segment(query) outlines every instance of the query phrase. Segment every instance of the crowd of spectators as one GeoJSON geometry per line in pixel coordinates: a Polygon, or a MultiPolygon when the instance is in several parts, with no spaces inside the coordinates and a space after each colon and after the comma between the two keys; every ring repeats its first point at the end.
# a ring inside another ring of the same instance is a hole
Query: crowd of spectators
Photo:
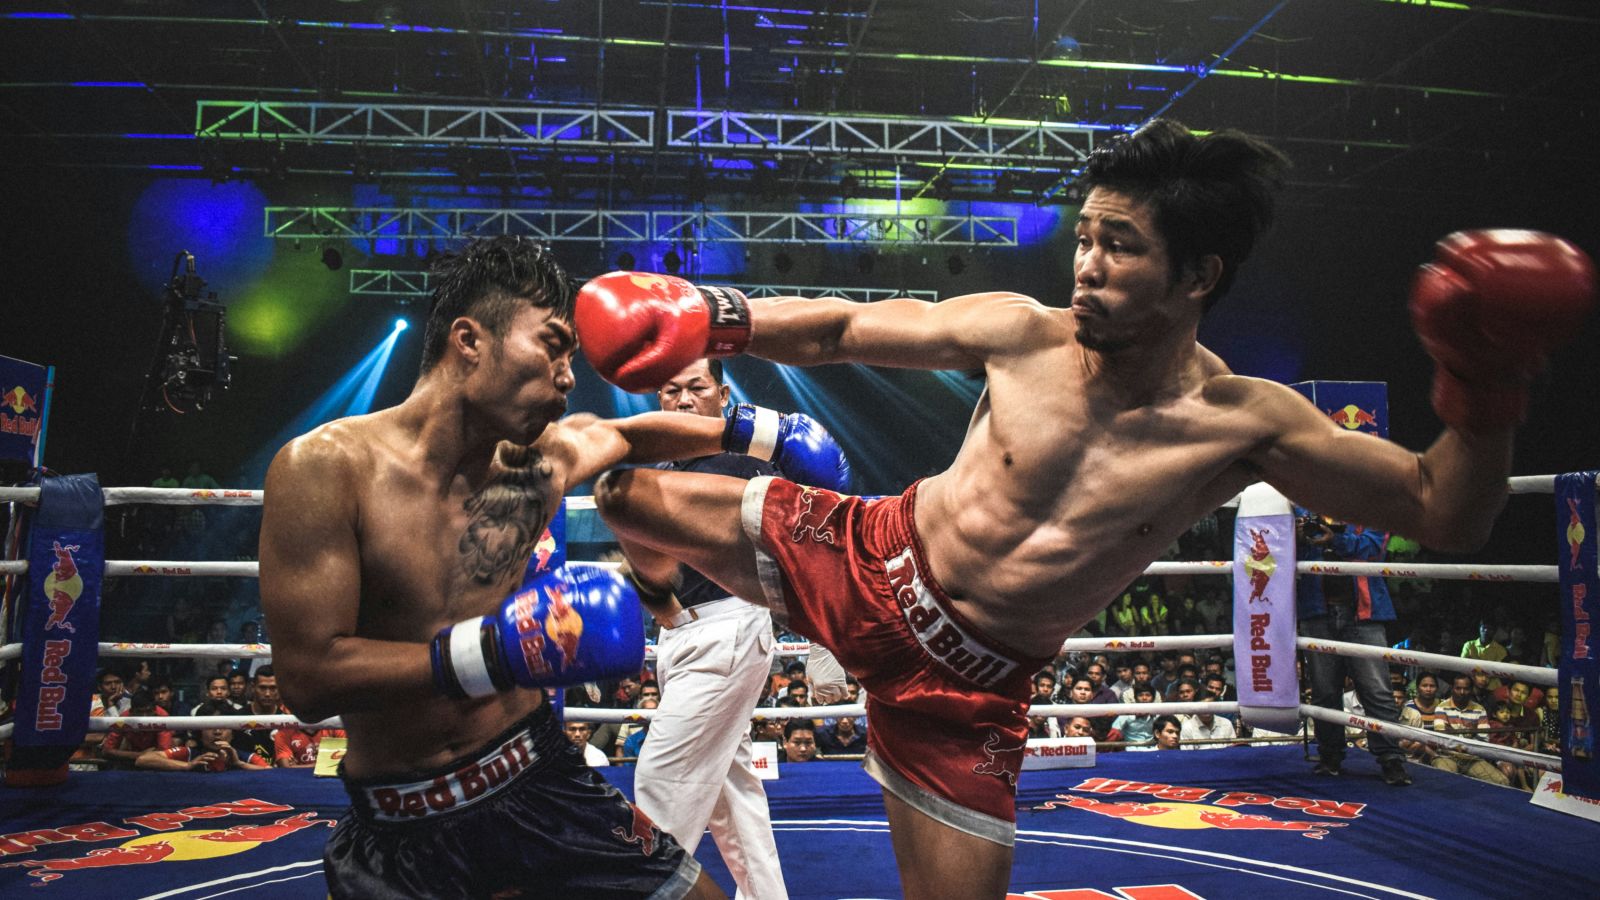
{"type": "MultiPolygon", "coordinates": [[[[1554,601],[1517,586],[1389,578],[1396,620],[1384,623],[1390,646],[1489,661],[1554,667],[1560,657],[1554,601]]],[[[1418,667],[1391,667],[1391,686],[1403,722],[1427,729],[1545,753],[1559,752],[1558,692],[1489,677],[1427,672],[1418,667]]],[[[180,579],[107,579],[103,613],[107,629],[128,641],[265,644],[256,580],[245,578],[184,578],[180,579]]],[[[1033,705],[1237,700],[1232,658],[1216,651],[1110,654],[1062,653],[1034,678],[1033,705]]],[[[282,712],[269,659],[147,660],[102,671],[93,715],[268,715],[282,712]]],[[[90,735],[79,755],[126,768],[248,766],[258,759],[273,765],[311,765],[320,736],[292,728],[218,735],[211,728],[199,733],[133,732],[90,735]]],[[[122,507],[108,526],[109,557],[129,559],[254,559],[259,510],[248,507],[122,507]]],[[[1232,632],[1232,607],[1227,580],[1190,575],[1140,578],[1088,624],[1079,636],[1131,638],[1232,632]]],[[[1033,716],[1030,737],[1090,736],[1111,750],[1220,749],[1271,734],[1242,725],[1234,715],[1033,716]]],[[[785,761],[859,757],[866,745],[866,717],[781,718],[761,716],[762,708],[809,706],[803,662],[785,660],[774,668],[750,725],[753,740],[773,742],[785,761]]],[[[1529,790],[1538,772],[1406,740],[1402,745],[1409,761],[1529,790]]],[[[632,723],[569,726],[568,733],[594,763],[632,761],[649,734],[644,718],[632,723]]],[[[567,689],[566,706],[653,709],[661,694],[647,667],[640,677],[567,689]]],[[[1167,558],[1220,559],[1230,556],[1224,537],[1232,530],[1223,513],[1209,517],[1176,542],[1167,558]]],[[[154,485],[216,490],[217,482],[193,462],[181,480],[164,469],[154,485]]],[[[1419,559],[1415,543],[1391,536],[1385,549],[1390,562],[1419,559]]],[[[1347,682],[1343,708],[1359,715],[1363,707],[1347,682]]],[[[860,702],[860,686],[850,679],[848,703],[860,702]]],[[[1302,700],[1310,701],[1310,687],[1300,664],[1302,700]]],[[[1365,734],[1351,729],[1347,739],[1360,746],[1365,734]]]]}

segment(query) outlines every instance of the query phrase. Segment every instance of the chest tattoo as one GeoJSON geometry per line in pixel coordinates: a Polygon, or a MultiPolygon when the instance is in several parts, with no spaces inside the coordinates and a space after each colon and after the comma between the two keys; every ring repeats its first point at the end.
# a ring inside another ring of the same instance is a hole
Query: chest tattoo
{"type": "Polygon", "coordinates": [[[521,465],[500,471],[462,506],[471,517],[458,544],[463,572],[477,584],[491,584],[501,579],[527,557],[547,522],[552,467],[539,453],[529,453],[521,465]]]}

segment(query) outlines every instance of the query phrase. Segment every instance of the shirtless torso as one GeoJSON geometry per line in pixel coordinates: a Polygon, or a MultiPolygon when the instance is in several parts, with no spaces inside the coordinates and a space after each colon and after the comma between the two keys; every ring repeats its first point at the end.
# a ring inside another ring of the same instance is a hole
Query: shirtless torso
{"type": "Polygon", "coordinates": [[[434,689],[428,643],[441,627],[493,612],[519,584],[532,551],[567,488],[623,461],[645,462],[708,454],[720,449],[721,422],[672,412],[608,421],[582,414],[559,420],[572,379],[566,364],[574,347],[570,327],[531,307],[512,324],[502,362],[478,382],[428,374],[403,404],[391,409],[329,423],[288,444],[269,471],[261,550],[261,585],[286,702],[306,722],[339,715],[349,735],[346,777],[360,778],[433,769],[488,741],[543,703],[543,691],[521,689],[478,700],[449,700],[434,689]]]}

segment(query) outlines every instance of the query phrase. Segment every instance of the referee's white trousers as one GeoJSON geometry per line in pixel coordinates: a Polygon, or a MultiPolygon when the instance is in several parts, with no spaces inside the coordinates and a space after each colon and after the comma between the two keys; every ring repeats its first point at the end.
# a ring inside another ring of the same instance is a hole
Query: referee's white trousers
{"type": "Polygon", "coordinates": [[[774,840],[766,794],[751,764],[750,718],[770,670],[774,644],[770,613],[764,608],[734,597],[696,607],[703,617],[680,627],[663,630],[657,648],[657,676],[662,696],[641,751],[634,780],[636,802],[641,810],[692,854],[708,827],[737,885],[737,897],[747,900],[786,900],[787,894],[774,840]]]}

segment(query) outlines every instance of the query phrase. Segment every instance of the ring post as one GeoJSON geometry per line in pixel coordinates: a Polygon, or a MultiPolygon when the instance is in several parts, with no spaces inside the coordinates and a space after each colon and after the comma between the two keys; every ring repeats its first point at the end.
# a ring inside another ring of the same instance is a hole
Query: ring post
{"type": "Polygon", "coordinates": [[[1267,484],[1258,483],[1247,488],[1241,496],[1235,528],[1233,579],[1234,601],[1234,649],[1241,720],[1246,724],[1284,733],[1295,733],[1299,724],[1299,691],[1295,667],[1296,645],[1295,575],[1296,551],[1295,523],[1289,500],[1267,484]]]}

